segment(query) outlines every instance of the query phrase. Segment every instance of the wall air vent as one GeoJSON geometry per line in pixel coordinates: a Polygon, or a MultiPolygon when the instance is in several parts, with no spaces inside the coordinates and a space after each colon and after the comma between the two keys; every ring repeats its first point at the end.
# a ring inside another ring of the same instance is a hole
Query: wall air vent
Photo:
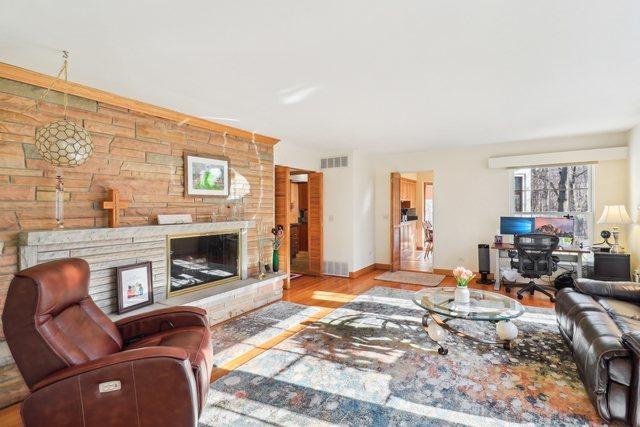
{"type": "Polygon", "coordinates": [[[324,261],[324,265],[323,272],[324,274],[334,276],[349,277],[348,263],[344,262],[330,261],[324,261]]]}
{"type": "Polygon", "coordinates": [[[339,157],[334,157],[321,159],[321,169],[333,168],[348,167],[348,156],[341,156],[339,157]]]}

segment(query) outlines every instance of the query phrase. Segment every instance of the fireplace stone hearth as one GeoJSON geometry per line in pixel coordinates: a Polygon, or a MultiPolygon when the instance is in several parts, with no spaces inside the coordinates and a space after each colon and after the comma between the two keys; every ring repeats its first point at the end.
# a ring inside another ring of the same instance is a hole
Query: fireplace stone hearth
{"type": "Polygon", "coordinates": [[[114,228],[25,231],[19,233],[19,258],[21,270],[50,260],[71,257],[83,258],[89,263],[91,274],[89,292],[98,306],[109,315],[116,312],[116,267],[151,260],[153,270],[154,306],[167,306],[183,304],[199,306],[208,309],[211,321],[219,321],[281,298],[284,275],[271,275],[262,280],[248,278],[247,232],[256,225],[253,221],[231,221],[227,222],[160,225],[114,228]],[[225,281],[218,285],[187,294],[180,294],[167,299],[167,247],[170,236],[214,234],[225,232],[238,234],[238,251],[239,259],[236,280],[225,281]]]}

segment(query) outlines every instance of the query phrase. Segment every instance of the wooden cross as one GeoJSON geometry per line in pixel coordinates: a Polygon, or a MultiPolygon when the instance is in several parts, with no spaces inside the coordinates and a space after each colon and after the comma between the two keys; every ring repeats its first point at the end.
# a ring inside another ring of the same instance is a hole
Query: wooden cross
{"type": "Polygon", "coordinates": [[[108,226],[111,228],[116,228],[120,226],[120,209],[127,208],[128,204],[126,201],[120,201],[119,190],[115,189],[108,189],[108,200],[102,201],[101,205],[102,209],[110,210],[108,218],[108,226]]]}

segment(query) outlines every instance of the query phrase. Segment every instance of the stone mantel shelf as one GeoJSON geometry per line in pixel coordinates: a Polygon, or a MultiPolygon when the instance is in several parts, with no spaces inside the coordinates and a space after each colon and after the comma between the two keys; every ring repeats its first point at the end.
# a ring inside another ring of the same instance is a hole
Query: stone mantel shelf
{"type": "Polygon", "coordinates": [[[163,234],[170,235],[175,234],[202,233],[231,230],[249,229],[255,227],[255,221],[224,221],[220,222],[204,222],[183,224],[132,226],[115,228],[94,228],[21,231],[19,235],[19,246],[25,246],[46,245],[85,241],[157,236],[163,234]]]}

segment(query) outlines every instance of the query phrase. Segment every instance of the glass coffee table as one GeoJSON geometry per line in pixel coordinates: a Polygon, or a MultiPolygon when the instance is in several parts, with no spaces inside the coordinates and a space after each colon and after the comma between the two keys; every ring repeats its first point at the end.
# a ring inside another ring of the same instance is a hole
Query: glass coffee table
{"type": "Polygon", "coordinates": [[[448,354],[448,349],[443,346],[446,331],[461,337],[477,342],[502,346],[509,351],[513,341],[517,338],[518,330],[515,324],[509,320],[521,316],[524,312],[524,308],[518,301],[503,295],[482,290],[470,289],[470,298],[468,303],[456,303],[454,299],[455,287],[444,287],[421,290],[415,293],[413,299],[414,303],[426,310],[421,323],[431,339],[437,343],[439,347],[438,352],[443,355],[448,354]],[[479,322],[488,322],[496,324],[497,340],[490,340],[464,332],[451,326],[448,322],[457,319],[479,322]]]}

